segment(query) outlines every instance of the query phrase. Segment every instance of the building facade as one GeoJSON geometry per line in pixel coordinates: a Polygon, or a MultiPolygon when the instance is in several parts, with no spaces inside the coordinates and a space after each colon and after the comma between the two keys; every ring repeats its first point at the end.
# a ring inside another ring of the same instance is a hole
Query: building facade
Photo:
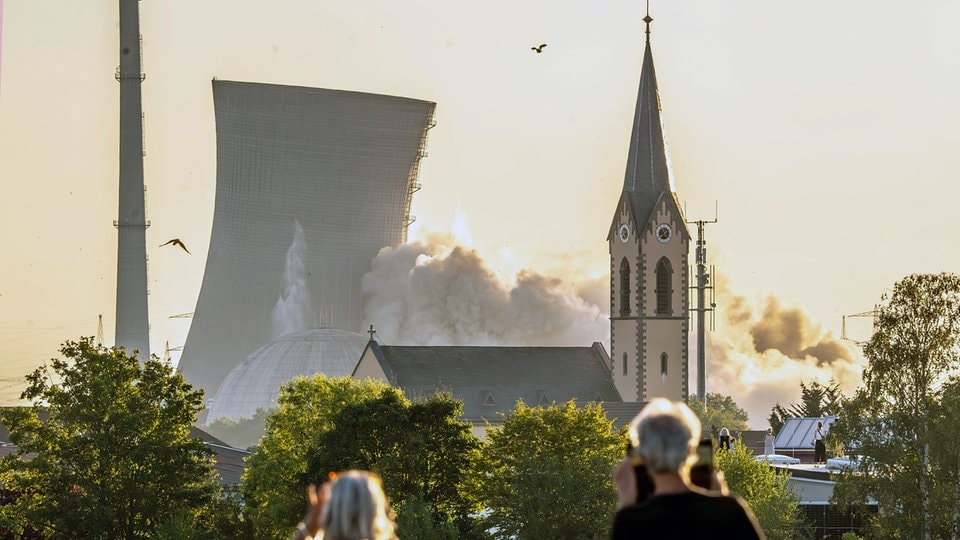
{"type": "Polygon", "coordinates": [[[686,401],[689,393],[688,346],[689,320],[688,256],[690,237],[682,211],[673,190],[669,159],[664,139],[660,113],[660,104],[651,48],[648,16],[645,20],[647,24],[647,37],[643,59],[639,89],[628,154],[624,185],[616,207],[607,238],[610,256],[611,373],[623,401],[645,402],[657,396],[686,401]]]}

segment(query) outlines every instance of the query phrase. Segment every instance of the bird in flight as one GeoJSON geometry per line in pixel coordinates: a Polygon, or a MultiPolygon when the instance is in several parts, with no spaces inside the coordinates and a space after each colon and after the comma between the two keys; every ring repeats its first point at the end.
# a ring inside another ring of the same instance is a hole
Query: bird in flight
{"type": "Polygon", "coordinates": [[[172,244],[181,248],[190,255],[190,252],[182,241],[178,238],[174,238],[159,246],[162,247],[172,244]]]}
{"type": "Polygon", "coordinates": [[[532,50],[539,54],[543,52],[543,49],[548,45],[545,43],[543,43],[538,46],[531,47],[531,51],[532,50]]]}

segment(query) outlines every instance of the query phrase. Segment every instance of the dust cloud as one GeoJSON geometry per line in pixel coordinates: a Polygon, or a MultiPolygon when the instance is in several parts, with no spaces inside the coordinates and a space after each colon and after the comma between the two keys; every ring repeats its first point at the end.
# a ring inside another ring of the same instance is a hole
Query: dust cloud
{"type": "Polygon", "coordinates": [[[579,285],[568,279],[523,269],[508,278],[498,276],[476,251],[457,243],[452,236],[433,234],[423,240],[382,249],[373,261],[372,270],[362,278],[366,322],[373,325],[380,340],[392,345],[490,345],[513,346],[589,346],[594,342],[609,343],[608,294],[606,280],[593,279],[579,285]]]}

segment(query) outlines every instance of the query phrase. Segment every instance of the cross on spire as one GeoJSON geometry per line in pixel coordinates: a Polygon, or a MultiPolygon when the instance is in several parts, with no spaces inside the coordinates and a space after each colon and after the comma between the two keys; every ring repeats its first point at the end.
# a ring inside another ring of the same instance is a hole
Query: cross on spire
{"type": "Polygon", "coordinates": [[[370,336],[370,340],[373,341],[374,339],[374,335],[376,334],[376,330],[374,328],[372,324],[371,324],[368,331],[367,332],[370,336]]]}
{"type": "Polygon", "coordinates": [[[647,0],[646,5],[646,16],[642,19],[645,23],[646,27],[646,43],[649,44],[650,42],[650,24],[653,20],[649,13],[649,0],[647,0]]]}

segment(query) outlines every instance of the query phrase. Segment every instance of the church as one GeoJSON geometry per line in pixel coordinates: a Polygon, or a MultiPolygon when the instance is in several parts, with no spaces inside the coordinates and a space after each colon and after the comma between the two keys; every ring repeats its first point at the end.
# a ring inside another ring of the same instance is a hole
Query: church
{"type": "Polygon", "coordinates": [[[385,381],[413,397],[434,391],[446,391],[464,402],[465,418],[480,430],[486,421],[494,425],[522,399],[529,407],[569,401],[600,402],[618,427],[629,421],[643,403],[657,396],[686,401],[689,394],[688,344],[689,322],[688,252],[691,238],[672,183],[670,165],[663,134],[659,96],[650,40],[650,18],[647,14],[645,47],[622,192],[615,206],[607,238],[610,257],[610,354],[598,342],[585,347],[449,347],[391,346],[378,343],[372,334],[352,375],[385,381]]]}

